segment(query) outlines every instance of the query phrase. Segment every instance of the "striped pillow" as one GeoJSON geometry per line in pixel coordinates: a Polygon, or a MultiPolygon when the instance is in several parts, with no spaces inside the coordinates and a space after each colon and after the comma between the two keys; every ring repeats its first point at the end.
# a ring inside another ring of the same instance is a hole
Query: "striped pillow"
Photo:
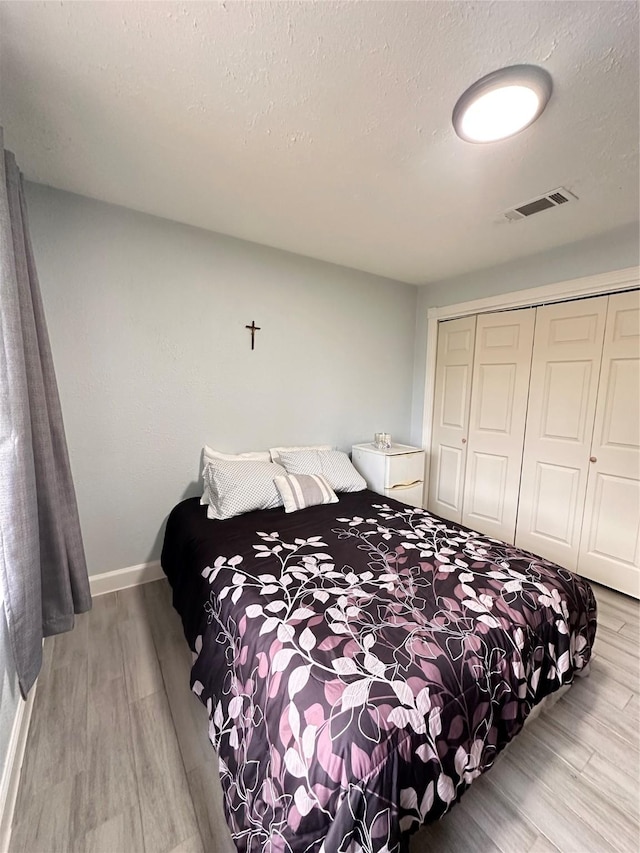
{"type": "Polygon", "coordinates": [[[274,477],[274,482],[284,504],[285,512],[289,513],[313,506],[338,502],[338,497],[330,486],[325,478],[320,475],[287,475],[274,477]]]}

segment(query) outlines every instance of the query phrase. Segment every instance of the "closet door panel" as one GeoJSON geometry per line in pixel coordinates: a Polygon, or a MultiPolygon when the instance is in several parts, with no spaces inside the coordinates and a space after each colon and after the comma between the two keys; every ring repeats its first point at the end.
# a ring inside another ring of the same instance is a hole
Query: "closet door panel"
{"type": "Polygon", "coordinates": [[[429,510],[449,520],[460,522],[462,514],[462,494],[464,479],[473,357],[475,338],[476,316],[439,323],[438,337],[435,392],[428,505],[429,510]]]}
{"type": "Polygon", "coordinates": [[[462,520],[465,525],[510,543],[514,542],[524,436],[536,309],[528,308],[521,310],[479,315],[477,322],[462,520]]]}
{"type": "Polygon", "coordinates": [[[529,399],[515,544],[571,569],[576,569],[580,538],[608,300],[607,296],[541,307],[537,309],[529,399]]]}
{"type": "Polygon", "coordinates": [[[532,509],[531,529],[533,533],[552,540],[570,548],[576,523],[576,514],[579,510],[577,499],[581,483],[581,470],[560,465],[537,462],[535,466],[535,476],[532,509]]]}
{"type": "Polygon", "coordinates": [[[600,382],[596,411],[578,567],[581,574],[640,598],[640,294],[636,292],[610,295],[600,382]]]}

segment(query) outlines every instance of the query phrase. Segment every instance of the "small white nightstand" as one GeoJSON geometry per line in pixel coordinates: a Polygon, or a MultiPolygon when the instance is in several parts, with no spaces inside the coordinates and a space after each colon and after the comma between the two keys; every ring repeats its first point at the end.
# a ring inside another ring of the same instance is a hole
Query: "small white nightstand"
{"type": "Polygon", "coordinates": [[[412,446],[396,444],[387,449],[381,450],[376,448],[372,442],[352,446],[352,460],[354,465],[365,479],[370,489],[383,495],[413,506],[422,507],[424,479],[425,453],[422,449],[412,446]]]}

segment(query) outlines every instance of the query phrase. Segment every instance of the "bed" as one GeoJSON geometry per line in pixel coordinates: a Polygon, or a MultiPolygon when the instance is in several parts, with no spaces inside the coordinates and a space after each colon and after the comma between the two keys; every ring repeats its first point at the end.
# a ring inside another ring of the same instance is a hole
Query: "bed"
{"type": "Polygon", "coordinates": [[[501,542],[366,490],[340,496],[339,502],[285,514],[282,508],[253,512],[223,521],[211,521],[196,497],[179,503],[168,518],[162,560],[194,659],[190,685],[208,710],[210,739],[218,753],[225,811],[235,846],[244,853],[377,853],[399,851],[419,825],[441,818],[520,730],[538,703],[587,672],[596,630],[596,603],[590,584],[573,573],[501,542]]]}

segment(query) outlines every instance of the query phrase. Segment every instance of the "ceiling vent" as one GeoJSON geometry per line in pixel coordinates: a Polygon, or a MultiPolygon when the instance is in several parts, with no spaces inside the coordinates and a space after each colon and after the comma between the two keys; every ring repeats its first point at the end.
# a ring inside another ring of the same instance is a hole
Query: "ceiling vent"
{"type": "Polygon", "coordinates": [[[517,221],[528,217],[545,210],[556,207],[578,200],[578,197],[564,188],[560,187],[505,212],[504,217],[510,221],[517,221]]]}

